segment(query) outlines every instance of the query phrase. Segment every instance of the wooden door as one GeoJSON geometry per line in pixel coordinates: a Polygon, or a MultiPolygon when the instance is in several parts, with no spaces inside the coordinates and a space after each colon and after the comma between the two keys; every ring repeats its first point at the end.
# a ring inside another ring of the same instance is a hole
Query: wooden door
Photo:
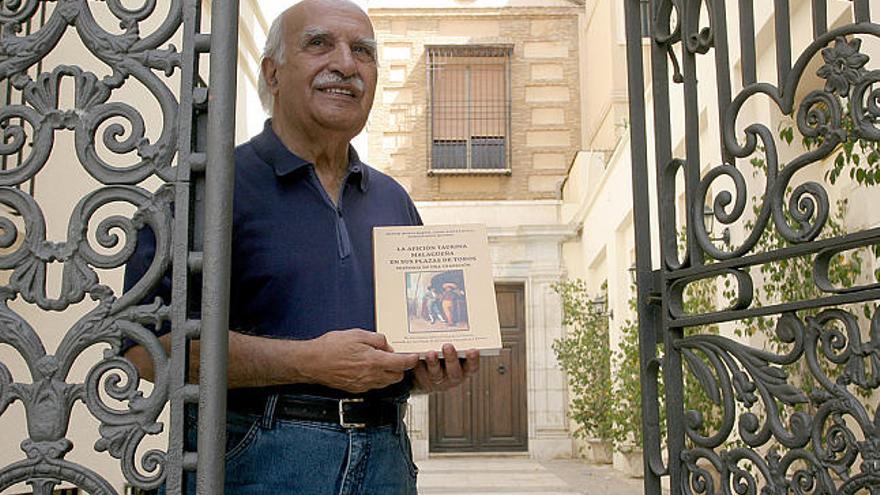
{"type": "Polygon", "coordinates": [[[522,285],[500,284],[495,286],[503,346],[498,357],[482,357],[480,372],[460,387],[441,394],[433,394],[430,399],[430,428],[429,451],[434,452],[507,452],[527,451],[527,416],[524,289],[522,285]]]}

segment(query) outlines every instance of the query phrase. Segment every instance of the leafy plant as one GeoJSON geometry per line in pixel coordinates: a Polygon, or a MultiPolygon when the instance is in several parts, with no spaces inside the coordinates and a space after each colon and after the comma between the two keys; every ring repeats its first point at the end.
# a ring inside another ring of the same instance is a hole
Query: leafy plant
{"type": "MultiPolygon", "coordinates": [[[[764,264],[759,267],[763,282],[755,287],[756,306],[815,299],[824,296],[815,284],[812,257],[800,256],[764,264]]],[[[848,169],[850,178],[862,186],[872,186],[880,183],[874,179],[875,170],[880,171],[875,143],[857,139],[852,121],[847,110],[844,115],[843,126],[846,131],[847,140],[839,146],[832,168],[825,173],[826,181],[834,184],[844,169],[848,169]]],[[[865,250],[856,250],[838,254],[829,267],[828,277],[831,282],[841,288],[856,285],[862,275],[865,250]]],[[[775,353],[785,352],[787,345],[779,341],[775,333],[776,319],[767,317],[746,318],[736,330],[737,335],[750,337],[757,333],[764,335],[764,346],[775,353]]],[[[820,239],[846,235],[845,220],[848,209],[848,201],[844,198],[837,202],[836,209],[829,217],[820,239]]],[[[755,248],[755,252],[771,252],[788,246],[789,242],[781,234],[774,224],[770,222],[755,248]]],[[[785,367],[792,381],[807,392],[817,385],[804,360],[785,367]]],[[[793,140],[793,128],[784,126],[779,132],[780,137],[789,145],[793,140]]],[[[838,372],[831,363],[823,360],[819,362],[825,372],[832,378],[838,372]]],[[[750,161],[755,168],[755,173],[766,170],[766,164],[761,158],[754,158],[750,161]]],[[[804,148],[811,149],[821,144],[821,138],[804,138],[804,148]]],[[[820,310],[800,310],[797,315],[802,318],[816,315],[820,310]]],[[[866,304],[861,307],[866,318],[870,318],[875,305],[866,304]]],[[[880,244],[868,248],[876,258],[880,257],[880,244]]],[[[756,215],[760,206],[756,197],[751,197],[753,209],[756,215]]],[[[880,266],[873,274],[876,280],[880,280],[880,266]]],[[[810,406],[801,404],[794,408],[795,412],[810,406]]],[[[754,223],[747,221],[746,229],[754,229],[754,223]]],[[[791,220],[787,211],[785,220],[791,220]]],[[[859,390],[863,396],[868,392],[859,390]]]]}
{"type": "MultiPolygon", "coordinates": [[[[822,296],[813,279],[812,260],[808,257],[796,257],[760,265],[763,282],[756,289],[756,306],[787,301],[794,301],[814,299],[822,296]]],[[[843,167],[850,167],[850,177],[861,185],[868,186],[876,184],[873,180],[858,179],[869,171],[858,164],[863,162],[880,170],[875,142],[859,144],[861,152],[875,155],[870,159],[854,152],[854,146],[861,142],[856,136],[848,110],[844,113],[843,126],[846,130],[847,141],[840,145],[833,169],[826,172],[826,180],[834,184],[843,167]]],[[[844,287],[854,285],[862,274],[863,256],[859,250],[839,254],[830,267],[828,275],[831,282],[844,287]]],[[[838,201],[836,211],[828,217],[828,221],[819,239],[846,235],[845,220],[848,209],[848,202],[845,198],[838,201]]],[[[772,222],[770,221],[754,249],[755,252],[770,252],[787,247],[789,243],[772,222]]],[[[772,337],[775,323],[768,318],[744,319],[746,326],[737,330],[740,335],[752,336],[756,330],[772,337]]],[[[779,132],[780,137],[789,145],[793,140],[793,128],[785,125],[779,132]]],[[[752,158],[751,162],[755,169],[755,174],[767,171],[766,162],[760,158],[752,158]]],[[[804,148],[811,149],[821,144],[821,138],[804,138],[804,148]]],[[[760,207],[758,199],[754,195],[751,199],[753,211],[756,217],[760,207]]],[[[880,258],[880,245],[871,246],[875,257],[880,258]]],[[[745,224],[747,231],[755,228],[754,222],[750,221],[745,224]]],[[[874,273],[875,279],[880,280],[880,266],[874,273]]],[[[870,308],[865,306],[865,314],[868,318],[870,308]]],[[[786,220],[791,221],[790,214],[786,211],[786,220]]],[[[789,187],[786,194],[792,194],[789,187]]]]}
{"type": "MultiPolygon", "coordinates": [[[[563,322],[568,328],[568,335],[554,342],[553,347],[560,365],[567,374],[572,395],[570,413],[577,425],[575,435],[584,438],[592,437],[612,442],[616,448],[634,442],[636,446],[642,443],[640,366],[638,323],[628,318],[621,327],[621,340],[616,350],[611,351],[609,339],[609,317],[602,306],[596,304],[596,300],[607,299],[607,285],[603,284],[599,298],[589,297],[584,280],[577,280],[555,283],[553,289],[561,296],[563,304],[563,322]],[[612,379],[612,361],[615,369],[612,379]]],[[[629,302],[630,308],[634,311],[636,302],[634,296],[629,302]]]]}
{"type": "MultiPolygon", "coordinates": [[[[585,281],[579,279],[571,281],[562,281],[554,284],[553,289],[560,295],[563,305],[563,323],[568,329],[567,335],[555,341],[552,347],[563,370],[567,373],[571,394],[570,415],[577,425],[574,434],[582,438],[596,438],[607,441],[613,438],[614,422],[609,405],[612,399],[611,358],[608,317],[588,294],[585,281]]],[[[604,299],[608,287],[603,283],[602,291],[604,299]]]]}
{"type": "MultiPolygon", "coordinates": [[[[617,348],[613,353],[613,359],[615,371],[615,390],[611,408],[614,425],[613,434],[615,445],[618,447],[632,441],[638,446],[643,445],[642,414],[641,378],[639,347],[639,331],[638,322],[628,318],[621,327],[621,339],[617,348]]],[[[636,306],[636,299],[635,294],[629,301],[630,309],[634,314],[636,306]]],[[[663,397],[662,390],[657,395],[663,397]]],[[[661,414],[665,409],[661,407],[661,414]]]]}
{"type": "MultiPolygon", "coordinates": [[[[641,446],[643,442],[641,378],[638,322],[628,317],[621,326],[620,331],[621,338],[616,348],[610,352],[614,370],[613,389],[607,388],[611,382],[610,377],[602,392],[603,397],[611,393],[611,400],[602,405],[602,417],[606,427],[610,425],[610,437],[617,448],[630,444],[641,446]]],[[[694,410],[701,414],[703,430],[713,431],[720,427],[722,414],[721,406],[714,402],[693,375],[685,373],[685,410],[694,410]]],[[[692,284],[686,289],[685,302],[686,311],[694,313],[714,311],[718,291],[714,280],[707,280],[692,284]]],[[[665,423],[665,410],[664,404],[665,387],[661,376],[659,383],[658,396],[661,402],[659,411],[661,424],[665,423]]],[[[688,329],[688,333],[719,333],[716,325],[688,329]]],[[[631,314],[635,313],[637,302],[633,286],[632,295],[628,302],[631,314]]],[[[594,345],[585,342],[581,348],[582,356],[587,355],[583,346],[594,345]]],[[[604,331],[607,332],[607,319],[604,319],[604,331]]],[[[588,367],[595,366],[595,363],[587,363],[588,367]]]]}
{"type": "MultiPolygon", "coordinates": [[[[880,150],[876,141],[860,138],[856,125],[851,115],[851,106],[847,104],[841,116],[841,128],[844,139],[835,150],[836,154],[830,168],[825,173],[825,180],[834,185],[842,175],[848,175],[850,179],[863,186],[871,186],[880,184],[880,150]]],[[[813,150],[824,142],[822,135],[815,137],[804,137],[801,142],[806,150],[813,150]]],[[[794,138],[794,129],[790,126],[784,126],[779,132],[780,137],[790,145],[794,138]]],[[[823,110],[828,113],[827,107],[823,110]]]]}
{"type": "MultiPolygon", "coordinates": [[[[831,166],[826,171],[824,176],[826,181],[832,185],[836,184],[838,179],[843,175],[848,175],[850,179],[861,186],[873,186],[880,185],[880,152],[877,141],[861,138],[851,114],[851,106],[848,102],[841,116],[841,128],[844,139],[834,150],[835,156],[831,166]]],[[[802,138],[802,145],[807,150],[813,150],[822,145],[824,137],[820,135],[816,137],[806,136],[802,138]]],[[[790,146],[794,139],[794,127],[785,124],[779,131],[779,136],[790,146]]],[[[760,159],[752,159],[752,163],[759,169],[766,169],[764,161],[760,159]]],[[[880,258],[880,244],[871,247],[875,258],[880,258]]],[[[879,123],[876,118],[866,115],[865,119],[871,120],[874,127],[879,123]]],[[[828,115],[829,110],[821,104],[817,104],[817,110],[823,111],[828,115]]],[[[880,281],[880,266],[875,271],[875,278],[880,281]]]]}

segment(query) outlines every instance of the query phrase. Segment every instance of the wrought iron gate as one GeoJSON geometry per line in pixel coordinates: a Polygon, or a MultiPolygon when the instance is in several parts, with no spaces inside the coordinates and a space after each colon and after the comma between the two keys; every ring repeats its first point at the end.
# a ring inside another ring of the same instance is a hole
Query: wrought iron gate
{"type": "Polygon", "coordinates": [[[0,343],[15,351],[25,370],[0,360],[0,416],[16,401],[23,406],[27,427],[21,460],[0,468],[0,491],[25,481],[36,494],[49,495],[64,481],[92,495],[118,493],[105,478],[84,464],[64,459],[73,446],[68,433],[72,407],[80,401],[100,424],[95,450],[118,459],[128,485],[147,490],[166,482],[169,493],[181,493],[184,471],[198,471],[199,493],[221,494],[223,483],[226,331],[238,10],[237,0],[213,0],[210,32],[202,30],[202,0],[144,0],[124,3],[120,0],[0,0],[0,85],[6,100],[0,111],[2,169],[0,173],[0,268],[7,280],[0,288],[0,343]],[[43,206],[54,200],[50,190],[39,203],[41,177],[54,167],[81,167],[92,191],[67,206],[66,239],[49,239],[43,206]],[[157,249],[147,273],[126,294],[108,284],[108,270],[121,269],[136,248],[136,232],[144,227],[154,231],[157,249]],[[140,390],[137,370],[118,354],[127,338],[149,350],[156,372],[155,387],[146,395],[140,390]],[[15,299],[37,312],[64,312],[83,304],[91,304],[87,313],[68,329],[37,326],[12,307],[15,299]],[[198,451],[185,451],[183,437],[184,405],[199,403],[198,451]],[[166,450],[138,451],[143,439],[164,429],[156,419],[170,402],[169,442],[166,450]],[[191,339],[201,339],[201,382],[187,385],[187,355],[191,339]],[[173,274],[171,304],[143,302],[169,268],[173,274]],[[96,343],[104,347],[103,358],[87,367],[84,379],[70,374],[75,362],[96,343]],[[147,325],[172,324],[171,351],[167,354],[147,325]],[[86,57],[54,65],[62,48],[81,42],[86,57]],[[188,294],[202,293],[201,319],[192,319],[188,294]],[[148,118],[139,107],[145,100],[158,109],[158,118],[148,118]],[[69,150],[58,143],[65,130],[74,134],[69,150]],[[59,283],[52,283],[52,265],[60,266],[59,283]],[[47,339],[61,340],[54,352],[45,345],[47,339]],[[199,76],[210,68],[210,84],[206,87],[199,76]],[[193,285],[201,273],[203,287],[193,285]],[[125,204],[131,213],[118,213],[125,204]]]}
{"type": "Polygon", "coordinates": [[[876,224],[846,234],[835,220],[835,201],[841,181],[852,179],[860,184],[847,190],[869,199],[848,206],[853,209],[880,208],[880,177],[874,145],[880,138],[880,73],[874,66],[880,34],[867,0],[625,0],[641,355],[646,494],[661,493],[661,480],[667,476],[672,493],[872,493],[880,493],[880,419],[877,388],[880,384],[880,283],[868,260],[877,256],[880,231],[876,224]],[[694,309],[688,299],[697,285],[719,283],[715,308],[694,309]],[[651,260],[653,210],[659,232],[659,261],[651,260]],[[657,204],[649,202],[649,156],[656,176],[657,204]],[[791,283],[803,297],[779,298],[778,286],[791,283]],[[713,222],[728,229],[722,237],[711,231],[713,222]],[[684,136],[677,153],[675,128],[684,136]],[[647,26],[649,43],[642,41],[647,26]]]}

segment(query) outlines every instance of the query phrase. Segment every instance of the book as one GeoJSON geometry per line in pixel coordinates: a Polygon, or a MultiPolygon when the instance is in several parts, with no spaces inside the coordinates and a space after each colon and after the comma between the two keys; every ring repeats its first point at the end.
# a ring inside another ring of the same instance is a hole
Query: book
{"type": "Polygon", "coordinates": [[[483,355],[497,355],[502,347],[486,227],[478,224],[450,225],[375,227],[373,233],[377,332],[384,334],[395,352],[424,354],[432,350],[440,352],[444,343],[454,344],[461,357],[466,350],[477,349],[483,355]]]}

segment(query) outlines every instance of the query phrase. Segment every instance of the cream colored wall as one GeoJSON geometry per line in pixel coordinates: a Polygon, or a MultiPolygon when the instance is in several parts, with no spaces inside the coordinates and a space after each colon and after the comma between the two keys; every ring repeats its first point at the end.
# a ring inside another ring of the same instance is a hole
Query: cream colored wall
{"type": "Polygon", "coordinates": [[[584,53],[582,64],[583,79],[582,92],[583,96],[582,115],[584,135],[584,149],[609,152],[614,149],[618,140],[625,132],[625,123],[627,118],[626,89],[625,39],[619,19],[621,12],[620,2],[602,0],[594,2],[587,2],[582,40],[584,53]]]}
{"type": "MultiPolygon", "coordinates": [[[[74,157],[73,132],[57,131],[52,156],[36,179],[35,196],[47,221],[47,240],[61,242],[67,239],[68,217],[79,199],[101,185],[89,176],[74,157]]],[[[237,141],[241,140],[262,126],[262,109],[254,104],[253,51],[251,37],[264,36],[265,24],[254,11],[260,7],[256,0],[242,1],[241,20],[241,42],[239,79],[238,116],[236,127],[237,141]],[[253,116],[261,116],[255,126],[253,116]]],[[[119,462],[105,453],[96,453],[92,447],[98,438],[97,423],[80,402],[74,406],[68,437],[74,444],[74,449],[65,459],[82,464],[104,476],[119,490],[123,484],[119,462]]],[[[61,313],[48,313],[17,298],[9,306],[21,315],[36,329],[48,353],[52,354],[68,329],[96,304],[87,297],[85,301],[61,313]]],[[[57,47],[43,62],[43,71],[50,71],[59,65],[76,64],[101,76],[109,74],[109,69],[88,53],[73,29],[69,29],[57,47]]],[[[0,417],[0,467],[24,458],[19,443],[26,438],[27,426],[21,404],[16,402],[0,417]]],[[[155,141],[161,133],[161,112],[155,100],[145,87],[135,82],[130,82],[113,94],[112,101],[124,101],[136,109],[144,118],[147,137],[155,141]]],[[[25,363],[10,346],[0,345],[0,361],[8,366],[16,382],[31,382],[25,363]]],[[[100,360],[103,346],[94,346],[81,355],[71,373],[69,382],[82,381],[92,364],[100,360]]],[[[100,1],[91,4],[99,25],[112,32],[118,32],[118,22],[100,1]]],[[[49,296],[57,295],[60,289],[60,264],[50,264],[47,286],[49,296]]],[[[111,271],[99,271],[102,282],[120,292],[122,284],[122,269],[111,271]]],[[[165,435],[146,438],[138,452],[144,453],[149,448],[167,449],[165,435]]],[[[72,108],[73,84],[69,78],[62,85],[61,108],[72,108]]],[[[98,221],[112,214],[120,213],[130,216],[134,209],[111,205],[100,210],[96,217],[98,221]]],[[[138,158],[130,154],[122,157],[103,152],[101,156],[115,165],[135,164],[138,158]]],[[[152,21],[142,24],[140,33],[142,37],[151,33],[159,21],[152,21]]],[[[166,14],[171,2],[159,1],[154,19],[166,14]]],[[[179,72],[164,82],[176,93],[179,89],[179,72]]],[[[27,486],[18,485],[2,492],[8,494],[31,492],[27,486]]],[[[140,390],[149,395],[150,385],[143,381],[140,390]]],[[[142,186],[153,189],[159,184],[155,181],[148,181],[142,186]]],[[[179,49],[182,45],[179,36],[172,41],[179,49]]],[[[93,221],[89,232],[93,235],[97,221],[93,221]]]]}

